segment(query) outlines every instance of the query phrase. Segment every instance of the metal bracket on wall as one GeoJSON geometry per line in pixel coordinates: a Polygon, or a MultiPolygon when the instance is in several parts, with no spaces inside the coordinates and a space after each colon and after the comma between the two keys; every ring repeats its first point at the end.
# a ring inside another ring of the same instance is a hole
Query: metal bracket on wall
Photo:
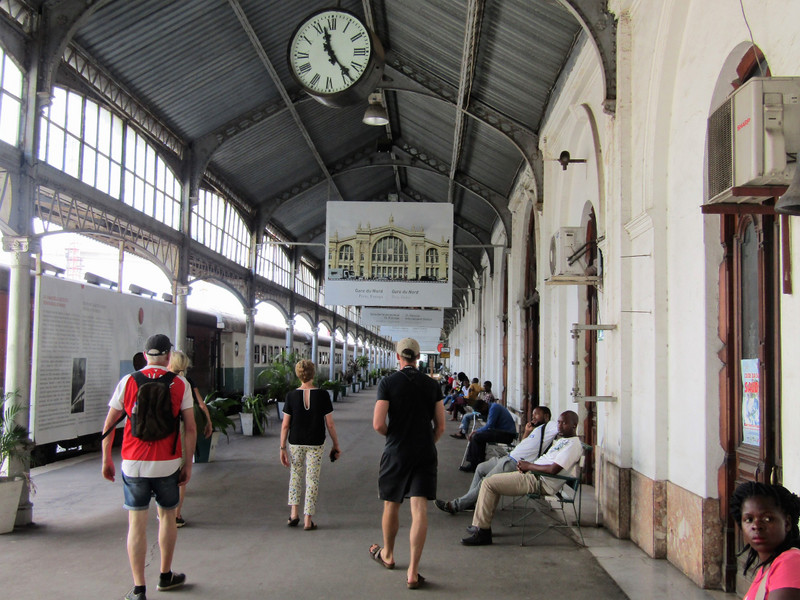
{"type": "Polygon", "coordinates": [[[574,370],[574,384],[571,393],[574,402],[617,402],[617,396],[586,396],[581,393],[580,385],[579,368],[581,363],[578,352],[578,342],[583,331],[596,331],[615,330],[618,325],[610,324],[583,324],[573,323],[572,328],[570,332],[573,339],[573,359],[572,363],[574,370]]]}

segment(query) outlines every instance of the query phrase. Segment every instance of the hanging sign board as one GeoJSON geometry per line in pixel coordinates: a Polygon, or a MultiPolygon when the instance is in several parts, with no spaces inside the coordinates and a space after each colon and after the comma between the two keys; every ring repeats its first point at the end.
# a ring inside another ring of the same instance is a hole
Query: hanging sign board
{"type": "Polygon", "coordinates": [[[743,387],[742,400],[742,409],[743,443],[749,445],[760,446],[760,412],[759,389],[759,368],[757,359],[746,359],[741,361],[741,370],[743,387]]]}
{"type": "Polygon", "coordinates": [[[430,310],[393,309],[387,308],[364,307],[361,312],[362,324],[366,326],[391,327],[417,327],[442,329],[444,323],[443,316],[444,312],[442,309],[436,310],[430,310]]]}
{"type": "Polygon", "coordinates": [[[327,264],[325,274],[325,305],[412,307],[449,307],[452,303],[452,251],[453,205],[449,203],[355,202],[327,202],[327,264]]]}

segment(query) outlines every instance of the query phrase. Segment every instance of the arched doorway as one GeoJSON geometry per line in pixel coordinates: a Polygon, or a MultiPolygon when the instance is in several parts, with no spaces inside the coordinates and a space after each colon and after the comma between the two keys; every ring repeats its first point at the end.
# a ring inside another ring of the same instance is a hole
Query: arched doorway
{"type": "MultiPolygon", "coordinates": [[[[720,416],[720,441],[726,456],[720,470],[720,508],[725,527],[723,584],[726,590],[744,593],[748,586],[737,566],[737,556],[744,545],[728,511],[729,500],[736,485],[745,481],[781,483],[780,431],[781,394],[780,389],[780,301],[781,228],[779,220],[772,209],[773,199],[761,204],[748,204],[720,213],[720,240],[723,250],[723,258],[719,268],[719,335],[722,345],[719,356],[723,364],[719,378],[720,416]]],[[[736,68],[737,78],[733,83],[734,87],[755,76],[770,76],[765,58],[758,48],[750,47],[736,68]]]]}

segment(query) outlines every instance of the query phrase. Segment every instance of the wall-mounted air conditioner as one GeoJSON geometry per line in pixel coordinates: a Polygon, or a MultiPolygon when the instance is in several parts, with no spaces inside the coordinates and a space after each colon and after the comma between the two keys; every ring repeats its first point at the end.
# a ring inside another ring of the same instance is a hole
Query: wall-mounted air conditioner
{"type": "Polygon", "coordinates": [[[552,235],[550,247],[550,268],[552,276],[579,275],[584,275],[586,262],[583,254],[578,255],[585,243],[585,230],[580,227],[561,227],[552,235]]]}
{"type": "Polygon", "coordinates": [[[752,202],[770,194],[757,194],[742,188],[762,186],[781,186],[790,184],[800,144],[800,77],[795,77],[752,78],[733,92],[708,120],[708,133],[707,146],[708,168],[707,203],[734,202],[752,202]]]}

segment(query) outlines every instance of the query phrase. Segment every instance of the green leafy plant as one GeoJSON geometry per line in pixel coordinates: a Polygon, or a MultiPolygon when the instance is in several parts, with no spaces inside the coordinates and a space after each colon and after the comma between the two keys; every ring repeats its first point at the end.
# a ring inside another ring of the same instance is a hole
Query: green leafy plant
{"type": "Polygon", "coordinates": [[[364,369],[368,367],[369,365],[369,358],[365,355],[360,355],[355,359],[355,363],[358,368],[360,369],[364,369]]]}
{"type": "Polygon", "coordinates": [[[254,426],[261,435],[265,432],[264,428],[264,424],[266,420],[266,413],[267,403],[265,397],[260,394],[255,394],[251,396],[243,396],[241,400],[243,413],[252,413],[254,426]]]}
{"type": "MultiPolygon", "coordinates": [[[[218,392],[215,391],[208,394],[204,399],[210,415],[213,430],[218,431],[225,434],[228,441],[229,441],[228,429],[235,427],[234,423],[228,416],[239,404],[235,399],[219,397],[217,396],[218,392]]],[[[198,431],[201,431],[201,425],[198,420],[198,431]]],[[[205,416],[203,413],[203,428],[205,425],[205,416]]]]}
{"type": "Polygon", "coordinates": [[[295,365],[299,358],[295,353],[288,353],[282,352],[275,360],[258,374],[256,384],[259,389],[265,389],[267,397],[276,399],[283,402],[288,392],[299,387],[300,383],[295,373],[295,365]]]}
{"type": "MultiPolygon", "coordinates": [[[[27,429],[16,422],[17,415],[21,412],[22,408],[19,404],[11,401],[17,396],[16,392],[5,393],[0,389],[0,465],[8,461],[9,477],[25,476],[24,473],[11,472],[13,462],[25,464],[29,460],[32,444],[29,440],[27,429]]],[[[28,478],[28,485],[31,485],[28,478]]]]}

